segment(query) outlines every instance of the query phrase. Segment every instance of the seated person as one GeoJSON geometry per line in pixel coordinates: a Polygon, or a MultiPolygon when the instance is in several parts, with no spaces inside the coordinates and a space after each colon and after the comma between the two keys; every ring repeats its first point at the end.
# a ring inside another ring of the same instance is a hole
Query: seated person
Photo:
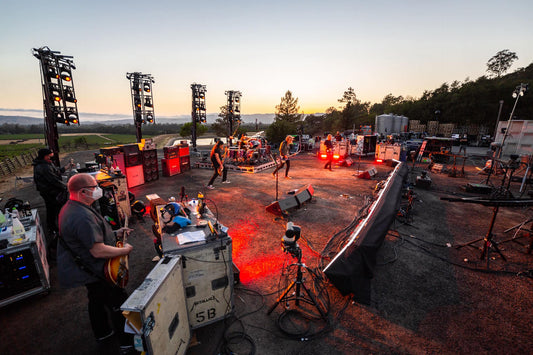
{"type": "Polygon", "coordinates": [[[179,229],[186,226],[191,224],[191,220],[187,216],[184,210],[179,203],[175,202],[170,202],[161,209],[161,222],[163,223],[162,232],[170,234],[175,232],[179,229]]]}

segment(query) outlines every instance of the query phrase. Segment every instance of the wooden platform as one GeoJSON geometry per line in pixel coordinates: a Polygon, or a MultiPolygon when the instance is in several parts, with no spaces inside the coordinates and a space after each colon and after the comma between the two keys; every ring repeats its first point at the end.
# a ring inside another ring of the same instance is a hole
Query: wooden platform
{"type": "MultiPolygon", "coordinates": [[[[239,171],[249,173],[254,173],[262,171],[266,169],[272,168],[276,166],[276,163],[273,161],[272,161],[259,165],[252,166],[248,165],[236,165],[226,164],[226,168],[230,171],[239,171]]],[[[214,168],[211,162],[196,162],[194,165],[195,168],[212,169],[214,168]]]]}

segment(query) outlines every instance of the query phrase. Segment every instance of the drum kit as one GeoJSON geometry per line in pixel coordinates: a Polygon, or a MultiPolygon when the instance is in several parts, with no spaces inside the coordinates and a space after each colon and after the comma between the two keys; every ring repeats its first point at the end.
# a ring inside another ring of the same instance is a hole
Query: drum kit
{"type": "Polygon", "coordinates": [[[270,160],[270,146],[266,144],[266,140],[251,137],[253,138],[241,139],[238,146],[230,147],[227,152],[227,156],[224,163],[238,166],[241,165],[250,165],[250,166],[262,164],[270,160]]]}

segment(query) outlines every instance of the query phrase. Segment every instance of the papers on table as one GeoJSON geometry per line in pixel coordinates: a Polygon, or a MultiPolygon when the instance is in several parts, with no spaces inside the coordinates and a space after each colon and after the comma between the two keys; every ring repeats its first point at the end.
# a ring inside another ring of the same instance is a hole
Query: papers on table
{"type": "Polygon", "coordinates": [[[177,235],[179,245],[183,244],[202,241],[205,241],[205,235],[204,231],[195,231],[193,232],[187,232],[181,233],[177,235]]]}

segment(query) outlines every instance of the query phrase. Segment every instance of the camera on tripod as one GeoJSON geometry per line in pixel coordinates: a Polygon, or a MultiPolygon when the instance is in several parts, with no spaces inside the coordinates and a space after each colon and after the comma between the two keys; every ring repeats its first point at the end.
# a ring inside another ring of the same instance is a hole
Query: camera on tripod
{"type": "Polygon", "coordinates": [[[301,251],[299,247],[297,242],[301,235],[301,228],[295,225],[291,222],[287,222],[287,227],[285,233],[282,238],[282,247],[283,251],[291,254],[297,258],[301,251]]]}

